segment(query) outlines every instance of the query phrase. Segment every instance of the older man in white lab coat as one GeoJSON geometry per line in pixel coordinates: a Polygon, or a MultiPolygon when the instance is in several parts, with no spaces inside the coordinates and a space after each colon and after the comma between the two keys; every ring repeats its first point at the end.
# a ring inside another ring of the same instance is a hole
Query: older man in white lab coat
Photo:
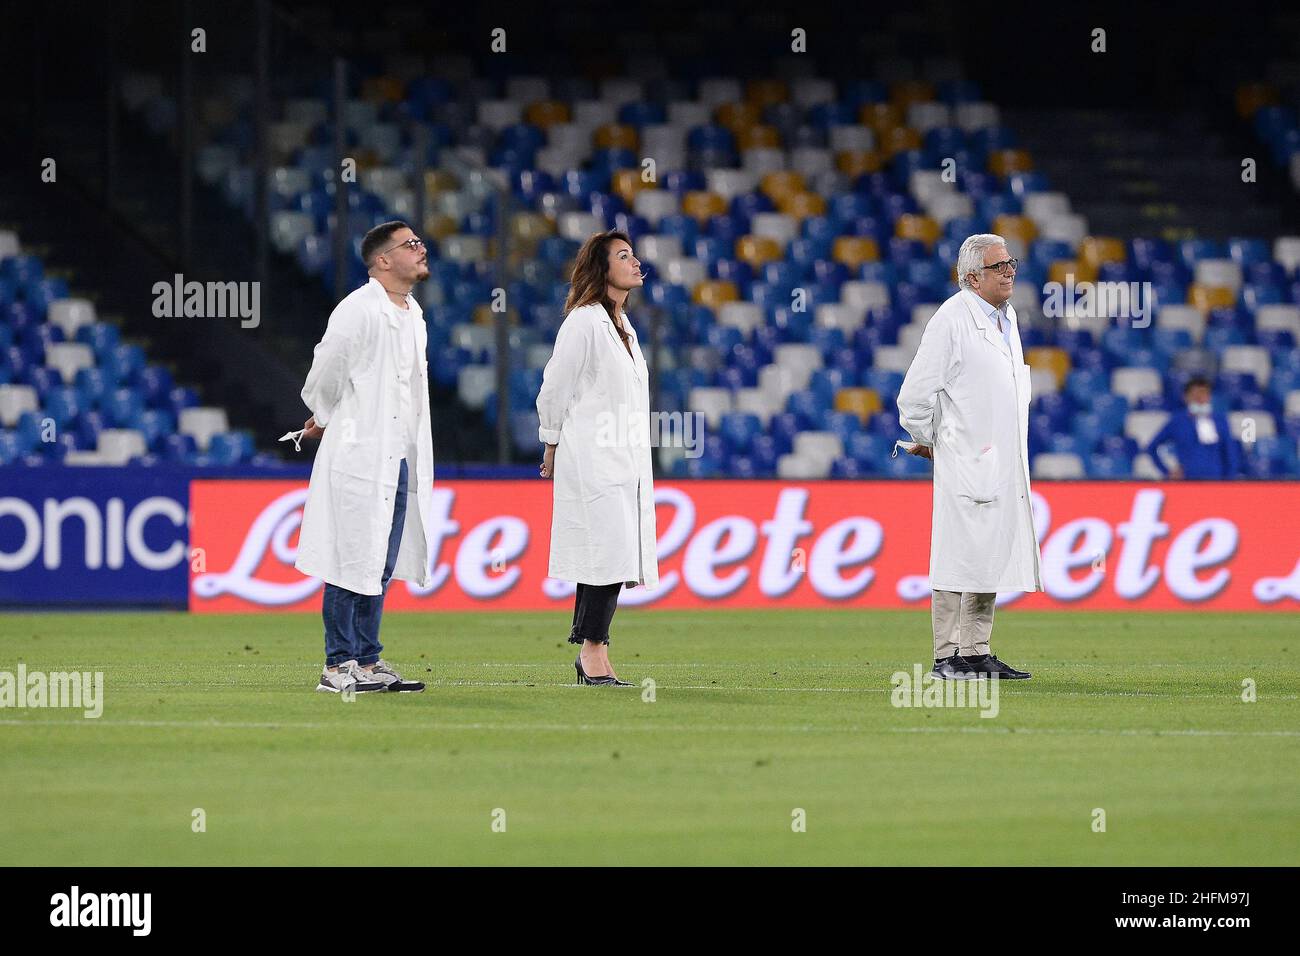
{"type": "Polygon", "coordinates": [[[316,347],[302,397],[313,413],[304,426],[306,436],[323,438],[314,461],[302,524],[296,569],[324,580],[323,608],[326,661],[317,689],[326,692],[367,691],[422,691],[423,683],[405,680],[381,658],[379,634],[385,593],[391,577],[429,584],[429,557],[424,522],[432,512],[433,459],[426,358],[427,333],[421,308],[410,293],[415,283],[429,277],[424,243],[401,221],[376,225],[363,239],[361,252],[371,279],[349,295],[331,313],[325,335],[316,347]]]}
{"type": "Polygon", "coordinates": [[[1031,369],[1025,365],[1014,310],[1009,303],[1017,267],[1001,236],[982,234],[969,237],[960,247],[957,270],[960,289],[930,318],[897,399],[900,422],[917,443],[912,453],[934,460],[934,480],[930,573],[935,666],[932,675],[944,679],[1025,679],[1031,676],[998,660],[989,647],[997,591],[1041,591],[1040,556],[1031,508],[1027,443],[1031,369]]]}

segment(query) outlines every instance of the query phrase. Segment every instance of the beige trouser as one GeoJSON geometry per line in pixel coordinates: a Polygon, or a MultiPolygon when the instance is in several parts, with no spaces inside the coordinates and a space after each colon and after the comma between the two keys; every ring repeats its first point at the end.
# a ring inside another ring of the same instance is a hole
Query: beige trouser
{"type": "Polygon", "coordinates": [[[932,595],[932,620],[936,660],[959,654],[963,657],[989,654],[989,643],[993,622],[996,593],[960,592],[933,590],[932,595]]]}

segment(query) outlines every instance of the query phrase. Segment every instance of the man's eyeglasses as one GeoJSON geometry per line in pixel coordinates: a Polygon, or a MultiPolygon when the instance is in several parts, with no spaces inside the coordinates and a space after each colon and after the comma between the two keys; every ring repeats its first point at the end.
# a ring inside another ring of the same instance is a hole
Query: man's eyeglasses
{"type": "Polygon", "coordinates": [[[404,246],[414,251],[424,248],[425,244],[423,240],[417,237],[413,237],[404,241],[400,242],[385,250],[380,254],[385,254],[398,248],[404,246]]]}
{"type": "Polygon", "coordinates": [[[1018,258],[1012,258],[981,267],[985,270],[995,270],[998,275],[1004,276],[1010,273],[1015,273],[1017,268],[1018,262],[1018,258]]]}

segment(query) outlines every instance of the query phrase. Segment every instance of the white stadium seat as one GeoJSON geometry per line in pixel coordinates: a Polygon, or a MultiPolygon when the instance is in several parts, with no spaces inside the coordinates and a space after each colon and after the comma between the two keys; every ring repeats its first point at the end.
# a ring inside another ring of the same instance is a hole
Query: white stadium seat
{"type": "Polygon", "coordinates": [[[759,388],[744,388],[734,391],[734,411],[754,414],[758,416],[766,428],[772,416],[779,413],[784,406],[781,400],[759,388]]]}
{"type": "Polygon", "coordinates": [[[748,302],[730,302],[724,304],[718,309],[717,318],[720,325],[738,328],[745,334],[746,338],[750,337],[753,331],[764,324],[764,312],[758,305],[748,302]]]}
{"type": "Polygon", "coordinates": [[[0,425],[12,428],[24,412],[39,410],[38,396],[34,387],[30,385],[18,384],[0,384],[0,425]]]}
{"type": "Polygon", "coordinates": [[[843,456],[844,452],[842,441],[838,435],[832,432],[804,431],[797,434],[794,439],[793,454],[800,458],[818,462],[828,471],[835,460],[843,456]]]}
{"type": "Polygon", "coordinates": [[[906,373],[914,356],[914,351],[909,351],[904,347],[895,345],[893,346],[882,346],[876,349],[874,354],[873,367],[879,370],[906,373]]]}
{"type": "Polygon", "coordinates": [[[669,261],[682,257],[683,251],[680,236],[656,235],[643,236],[639,241],[636,252],[639,259],[660,266],[669,261]]]}
{"type": "Polygon", "coordinates": [[[105,464],[113,466],[124,466],[133,458],[146,454],[147,447],[143,434],[135,429],[104,429],[98,434],[97,451],[105,464]]]}
{"type": "Polygon", "coordinates": [[[1255,314],[1255,325],[1257,331],[1289,331],[1300,343],[1300,306],[1280,304],[1260,305],[1255,314]]]}
{"type": "Polygon", "coordinates": [[[756,214],[752,217],[751,226],[752,234],[773,238],[784,247],[799,235],[799,223],[794,217],[776,212],[765,212],[756,214]]]}
{"type": "Polygon", "coordinates": [[[841,303],[865,310],[884,308],[890,304],[890,295],[888,286],[882,282],[866,280],[852,280],[844,283],[841,287],[841,303]]]}
{"type": "Polygon", "coordinates": [[[690,289],[704,281],[707,276],[704,263],[700,260],[693,257],[682,257],[669,260],[661,266],[662,273],[665,280],[671,284],[680,285],[690,289]]]}
{"type": "Polygon", "coordinates": [[[1221,357],[1220,372],[1242,372],[1252,374],[1255,378],[1257,385],[1262,389],[1267,387],[1271,373],[1271,362],[1268,350],[1262,346],[1244,345],[1231,345],[1224,348],[1221,357]]]}
{"type": "Polygon", "coordinates": [[[65,384],[71,385],[75,381],[76,373],[81,369],[95,367],[95,356],[89,345],[76,342],[60,342],[47,346],[45,352],[45,363],[47,367],[58,370],[65,384]]]}
{"type": "Polygon", "coordinates": [[[1252,429],[1254,439],[1272,438],[1277,436],[1276,421],[1270,412],[1259,410],[1229,412],[1227,416],[1232,439],[1248,444],[1252,429]]]}
{"type": "Polygon", "coordinates": [[[707,190],[719,195],[729,202],[738,195],[751,192],[757,188],[759,177],[753,173],[738,169],[722,168],[706,170],[705,179],[707,190]]]}
{"type": "Polygon", "coordinates": [[[62,329],[67,340],[74,339],[79,328],[92,325],[97,321],[95,306],[89,300],[82,298],[66,298],[54,301],[50,304],[48,312],[48,321],[62,329]]]}
{"type": "Polygon", "coordinates": [[[1085,477],[1085,470],[1081,457],[1072,453],[1041,453],[1033,457],[1032,468],[1033,479],[1059,480],[1080,479],[1085,477]]]}
{"type": "Polygon", "coordinates": [[[690,390],[688,397],[688,411],[703,413],[709,427],[715,429],[719,427],[722,415],[732,411],[732,394],[728,389],[713,387],[697,387],[690,390]]]}
{"type": "Polygon", "coordinates": [[[192,436],[201,451],[206,451],[212,436],[230,430],[225,409],[214,407],[191,407],[182,410],[179,417],[178,432],[192,436]]]}
{"type": "Polygon", "coordinates": [[[867,127],[858,125],[838,125],[830,127],[828,140],[830,149],[835,152],[850,151],[871,151],[875,145],[875,138],[871,129],[867,127]]]}
{"type": "Polygon", "coordinates": [[[1150,410],[1146,411],[1131,411],[1126,414],[1124,425],[1124,435],[1135,440],[1141,447],[1145,447],[1164,426],[1169,418],[1169,413],[1162,410],[1150,410]]]}
{"type": "Polygon", "coordinates": [[[488,396],[494,392],[496,387],[496,367],[485,365],[468,365],[461,368],[458,373],[457,386],[458,397],[465,406],[472,409],[481,409],[485,406],[488,396]]]}
{"type": "Polygon", "coordinates": [[[678,199],[673,193],[662,189],[642,189],[636,193],[633,204],[634,213],[643,217],[650,223],[652,227],[656,227],[663,218],[677,213],[679,209],[678,199]]]}
{"type": "Polygon", "coordinates": [[[1143,395],[1162,395],[1162,381],[1158,371],[1151,368],[1126,368],[1116,368],[1111,375],[1110,389],[1112,393],[1124,396],[1132,405],[1143,395]]]}
{"type": "Polygon", "coordinates": [[[1199,284],[1213,287],[1228,288],[1235,292],[1239,291],[1242,283],[1241,265],[1232,259],[1201,259],[1195,263],[1194,281],[1199,284]]]}
{"type": "Polygon", "coordinates": [[[1203,337],[1207,322],[1205,314],[1192,305],[1161,305],[1156,311],[1155,324],[1158,329],[1176,330],[1181,329],[1189,332],[1194,342],[1199,343],[1203,337]]]}
{"type": "Polygon", "coordinates": [[[817,480],[829,477],[830,465],[819,460],[807,458],[796,454],[786,454],[779,457],[777,463],[777,476],[782,479],[795,481],[804,480],[817,480]]]}
{"type": "Polygon", "coordinates": [[[830,328],[839,328],[845,333],[846,338],[865,324],[866,314],[865,310],[854,305],[829,303],[815,307],[815,321],[818,326],[830,328]]]}
{"type": "Polygon", "coordinates": [[[1300,270],[1300,236],[1283,236],[1275,239],[1273,247],[1273,259],[1280,264],[1293,276],[1300,270]]]}

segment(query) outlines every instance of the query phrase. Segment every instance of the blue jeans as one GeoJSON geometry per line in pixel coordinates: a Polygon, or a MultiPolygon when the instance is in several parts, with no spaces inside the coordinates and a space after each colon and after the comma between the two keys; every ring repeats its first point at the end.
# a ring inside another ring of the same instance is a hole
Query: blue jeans
{"type": "Polygon", "coordinates": [[[407,460],[402,459],[400,466],[386,560],[381,583],[381,593],[377,595],[364,595],[327,583],[325,587],[322,607],[326,658],[326,665],[332,667],[353,659],[362,665],[372,664],[379,660],[383,647],[378,639],[385,595],[399,552],[405,515],[408,480],[407,460]]]}

